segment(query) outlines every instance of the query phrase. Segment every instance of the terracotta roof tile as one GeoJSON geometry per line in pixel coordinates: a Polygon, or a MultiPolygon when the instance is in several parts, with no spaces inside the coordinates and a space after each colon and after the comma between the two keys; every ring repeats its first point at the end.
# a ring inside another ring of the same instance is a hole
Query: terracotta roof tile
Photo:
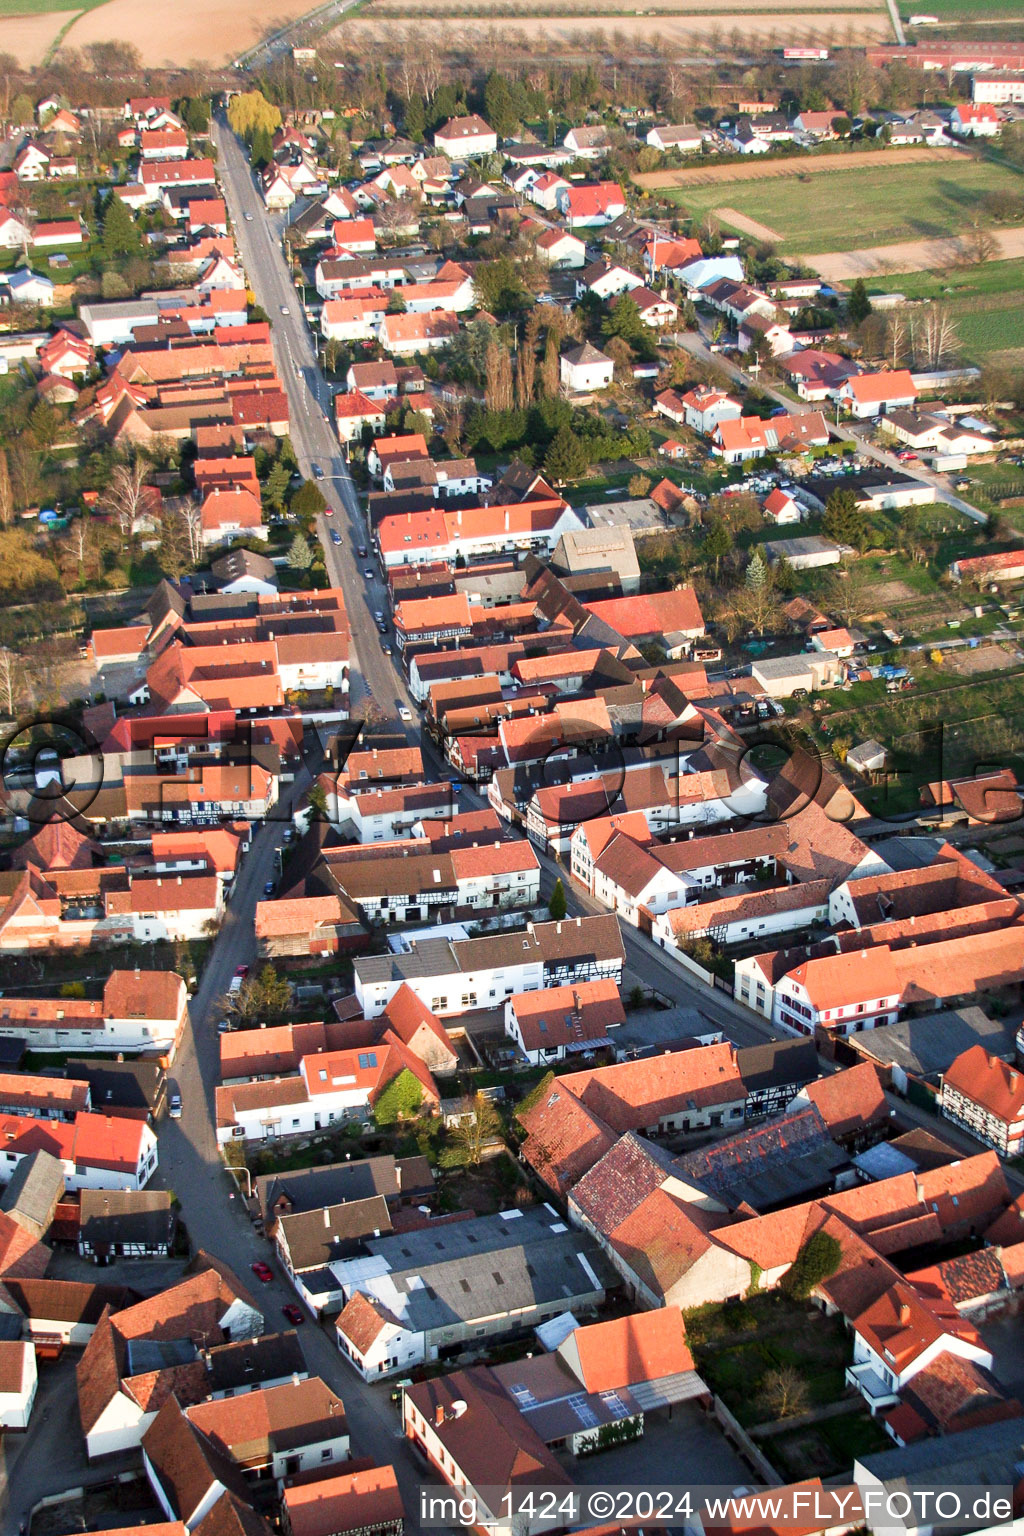
{"type": "Polygon", "coordinates": [[[576,1328],[571,1336],[579,1360],[581,1379],[588,1392],[600,1392],[694,1370],[694,1361],[686,1342],[684,1322],[679,1308],[673,1306],[658,1310],[635,1313],[625,1317],[576,1328]]]}
{"type": "Polygon", "coordinates": [[[831,1135],[838,1139],[887,1120],[889,1112],[879,1070],[874,1063],[867,1062],[820,1078],[804,1087],[801,1097],[806,1097],[819,1111],[831,1135]]]}

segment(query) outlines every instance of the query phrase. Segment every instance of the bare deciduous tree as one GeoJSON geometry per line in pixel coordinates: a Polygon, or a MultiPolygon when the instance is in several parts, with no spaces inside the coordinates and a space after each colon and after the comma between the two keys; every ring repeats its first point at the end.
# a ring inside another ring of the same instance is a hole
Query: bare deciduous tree
{"type": "Polygon", "coordinates": [[[797,1369],[791,1366],[784,1366],[767,1371],[761,1381],[758,1398],[763,1408],[773,1419],[782,1419],[802,1413],[809,1407],[809,1396],[807,1384],[797,1369]]]}
{"type": "Polygon", "coordinates": [[[890,313],[886,322],[886,355],[890,367],[895,370],[902,365],[905,355],[907,343],[907,329],[905,319],[898,308],[890,313]]]}
{"type": "Polygon", "coordinates": [[[920,324],[911,324],[911,350],[916,362],[931,370],[938,369],[959,351],[959,342],[956,327],[948,310],[940,306],[931,305],[927,309],[920,324]]]}
{"type": "Polygon", "coordinates": [[[13,520],[14,510],[13,491],[6,452],[0,448],[0,527],[9,527],[13,520]]]}
{"type": "Polygon", "coordinates": [[[115,517],[122,536],[127,537],[132,533],[135,521],[145,502],[145,482],[149,467],[144,460],[138,458],[133,462],[118,463],[113,469],[108,485],[101,498],[101,505],[111,511],[115,517]]]}
{"type": "Polygon", "coordinates": [[[3,646],[0,650],[0,708],[8,718],[13,719],[20,704],[24,698],[26,682],[24,664],[19,654],[3,646]]]}

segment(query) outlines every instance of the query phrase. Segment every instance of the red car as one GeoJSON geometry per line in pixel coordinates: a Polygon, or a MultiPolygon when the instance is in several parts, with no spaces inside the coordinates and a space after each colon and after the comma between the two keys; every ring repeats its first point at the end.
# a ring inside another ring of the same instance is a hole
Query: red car
{"type": "Polygon", "coordinates": [[[273,1274],[271,1268],[263,1261],[255,1261],[251,1266],[252,1271],[262,1283],[269,1283],[273,1278],[273,1274]]]}
{"type": "Polygon", "coordinates": [[[290,1322],[295,1326],[301,1325],[304,1321],[304,1315],[300,1307],[296,1304],[292,1303],[288,1303],[282,1307],[282,1311],[286,1318],[290,1322]]]}
{"type": "Polygon", "coordinates": [[[242,979],[244,979],[248,976],[250,968],[248,964],[242,964],[237,967],[234,973],[235,977],[242,979]]]}

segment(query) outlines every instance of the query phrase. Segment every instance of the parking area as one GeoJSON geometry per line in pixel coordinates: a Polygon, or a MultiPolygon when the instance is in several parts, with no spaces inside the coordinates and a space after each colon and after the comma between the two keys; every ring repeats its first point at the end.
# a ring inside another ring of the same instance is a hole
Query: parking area
{"type": "Polygon", "coordinates": [[[647,1416],[642,1438],[580,1460],[560,1451],[559,1459],[579,1484],[609,1488],[619,1485],[644,1487],[652,1491],[664,1486],[714,1484],[730,1489],[750,1482],[753,1473],[730,1446],[715,1421],[690,1402],[674,1408],[670,1419],[666,1411],[647,1416]]]}

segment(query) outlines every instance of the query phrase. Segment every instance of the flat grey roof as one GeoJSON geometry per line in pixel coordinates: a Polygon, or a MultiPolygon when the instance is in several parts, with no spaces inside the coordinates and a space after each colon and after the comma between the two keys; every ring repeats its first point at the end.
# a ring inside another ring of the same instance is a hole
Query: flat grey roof
{"type": "Polygon", "coordinates": [[[815,662],[835,662],[839,659],[836,653],[828,651],[815,651],[774,658],[763,658],[752,663],[752,675],[777,679],[807,675],[815,662]]]}
{"type": "Polygon", "coordinates": [[[442,939],[425,939],[417,942],[408,953],[358,957],[354,962],[354,972],[364,984],[457,973],[460,968],[456,962],[449,941],[442,939]]]}
{"type": "Polygon", "coordinates": [[[895,1065],[916,1076],[927,1076],[945,1071],[955,1058],[974,1045],[981,1044],[990,1054],[1009,1059],[1014,1053],[1015,1027],[1010,1021],[990,1018],[980,1007],[970,1006],[961,1009],[941,1011],[916,1018],[910,1018],[857,1035],[857,1048],[883,1064],[895,1065]]]}

